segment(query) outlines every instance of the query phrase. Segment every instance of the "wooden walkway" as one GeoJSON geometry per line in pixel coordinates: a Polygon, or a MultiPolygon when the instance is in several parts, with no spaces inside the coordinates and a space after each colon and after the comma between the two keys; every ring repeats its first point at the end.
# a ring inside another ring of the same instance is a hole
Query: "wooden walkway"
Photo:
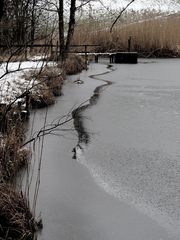
{"type": "Polygon", "coordinates": [[[89,55],[94,57],[96,63],[98,63],[99,59],[99,57],[108,57],[110,61],[110,63],[132,63],[136,64],[138,61],[138,53],[136,52],[110,52],[98,53],[86,52],[77,53],[80,55],[85,56],[86,56],[87,60],[89,55]]]}
{"type": "MultiPolygon", "coordinates": [[[[70,49],[69,53],[72,54],[78,54],[84,56],[85,56],[85,63],[87,64],[89,55],[90,56],[94,56],[95,62],[98,63],[99,59],[99,57],[108,57],[110,61],[110,63],[137,63],[138,61],[138,53],[136,52],[131,52],[129,46],[129,51],[125,52],[118,51],[116,52],[103,52],[105,53],[99,52],[93,52],[88,50],[89,48],[96,47],[100,47],[100,45],[86,44],[81,44],[79,45],[70,45],[70,49]],[[73,51],[71,50],[74,49],[73,51]]],[[[50,44],[33,44],[35,45],[30,44],[26,44],[22,45],[23,44],[17,44],[10,46],[0,44],[0,48],[4,49],[13,48],[21,48],[26,50],[27,49],[39,48],[44,49],[50,49],[50,54],[53,55],[58,55],[59,53],[59,46],[58,41],[56,45],[50,44]]]]}

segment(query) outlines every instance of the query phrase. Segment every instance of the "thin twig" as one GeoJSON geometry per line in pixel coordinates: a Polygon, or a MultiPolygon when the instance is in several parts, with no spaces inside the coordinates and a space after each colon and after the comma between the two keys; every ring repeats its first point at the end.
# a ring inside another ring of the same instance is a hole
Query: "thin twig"
{"type": "Polygon", "coordinates": [[[118,20],[122,15],[125,10],[136,0],[131,0],[121,11],[119,15],[117,16],[115,20],[112,24],[110,30],[110,34],[112,31],[114,26],[118,20]]]}

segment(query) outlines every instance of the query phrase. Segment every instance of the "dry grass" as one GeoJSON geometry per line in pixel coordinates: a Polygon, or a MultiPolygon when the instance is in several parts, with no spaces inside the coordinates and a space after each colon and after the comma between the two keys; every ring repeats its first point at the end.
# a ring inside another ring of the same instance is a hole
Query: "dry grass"
{"type": "Polygon", "coordinates": [[[65,74],[63,70],[56,66],[57,67],[52,67],[46,66],[43,70],[41,74],[40,75],[40,81],[45,81],[45,82],[48,87],[52,92],[54,96],[60,96],[62,92],[61,92],[64,79],[65,79],[65,74]]]}
{"type": "MultiPolygon", "coordinates": [[[[0,239],[14,239],[12,240],[21,239],[28,240],[33,239],[33,236],[38,227],[42,227],[42,224],[37,223],[30,211],[28,203],[23,194],[16,191],[13,186],[9,185],[17,174],[21,167],[28,163],[29,158],[31,157],[31,153],[26,149],[21,147],[24,140],[24,132],[23,121],[21,113],[21,107],[16,105],[7,110],[7,106],[1,105],[0,108],[0,128],[1,132],[0,139],[0,239]]],[[[48,105],[54,103],[54,97],[61,94],[62,85],[65,77],[65,71],[58,67],[50,67],[46,66],[40,73],[30,72],[26,78],[31,78],[35,76],[39,83],[37,86],[35,86],[29,95],[31,105],[34,107],[43,107],[48,105]]],[[[80,57],[74,57],[68,59],[62,69],[66,69],[68,74],[80,71],[84,66],[80,57]]]]}
{"type": "Polygon", "coordinates": [[[0,184],[0,238],[3,239],[14,239],[12,240],[21,239],[26,239],[28,240],[33,239],[33,235],[37,227],[37,225],[34,218],[29,210],[28,201],[24,198],[22,193],[16,191],[10,186],[6,184],[0,184]]]}
{"type": "Polygon", "coordinates": [[[36,88],[34,88],[34,90],[30,95],[30,104],[32,108],[39,108],[46,107],[50,105],[54,104],[55,100],[54,96],[51,90],[45,83],[43,83],[36,88]]]}
{"type": "Polygon", "coordinates": [[[179,15],[171,15],[171,16],[159,18],[153,18],[133,23],[120,23],[116,26],[111,34],[110,34],[108,25],[107,27],[103,26],[104,27],[98,26],[97,22],[93,29],[86,24],[80,26],[76,28],[76,34],[75,32],[74,42],[77,44],[84,42],[92,44],[97,44],[101,46],[97,50],[101,51],[120,50],[127,50],[127,42],[130,35],[132,38],[132,50],[135,50],[147,52],[151,52],[158,49],[162,49],[171,50],[175,52],[180,52],[180,19],[179,15]]]}
{"type": "Polygon", "coordinates": [[[25,78],[31,78],[35,76],[36,76],[37,81],[38,80],[40,84],[33,88],[33,90],[30,95],[30,103],[33,108],[44,107],[52,104],[55,102],[55,98],[56,96],[60,96],[62,93],[62,87],[65,77],[65,75],[75,74],[85,69],[85,65],[84,60],[80,56],[70,55],[70,56],[66,61],[65,63],[61,63],[60,62],[58,66],[52,67],[48,66],[44,67],[40,74],[33,72],[32,72],[25,78]]]}
{"type": "Polygon", "coordinates": [[[21,117],[21,112],[18,112],[16,108],[12,108],[7,114],[5,119],[3,123],[5,128],[3,134],[0,139],[0,239],[33,239],[33,235],[37,227],[37,225],[31,213],[27,202],[22,193],[16,192],[15,187],[10,185],[20,169],[26,164],[31,156],[29,150],[21,147],[21,145],[24,139],[24,132],[23,123],[21,117]]]}
{"type": "Polygon", "coordinates": [[[21,146],[24,139],[24,130],[23,123],[21,117],[20,112],[18,113],[16,109],[13,108],[7,115],[4,121],[2,123],[1,121],[2,127],[4,132],[0,139],[0,178],[1,182],[13,181],[13,177],[14,177],[22,166],[26,165],[30,156],[30,152],[26,149],[21,149],[21,146]]]}
{"type": "Polygon", "coordinates": [[[67,75],[72,75],[82,71],[86,66],[85,67],[85,62],[83,58],[80,56],[71,54],[68,58],[64,64],[59,66],[60,67],[64,70],[67,75]]]}
{"type": "Polygon", "coordinates": [[[62,70],[56,66],[54,67],[47,66],[43,68],[41,72],[37,71],[32,71],[28,73],[28,74],[24,77],[29,80],[33,78],[34,79],[35,79],[39,82],[32,90],[29,96],[30,98],[30,105],[34,108],[36,108],[45,107],[54,103],[55,101],[55,96],[60,96],[62,93],[62,87],[64,79],[64,74],[62,70]]]}

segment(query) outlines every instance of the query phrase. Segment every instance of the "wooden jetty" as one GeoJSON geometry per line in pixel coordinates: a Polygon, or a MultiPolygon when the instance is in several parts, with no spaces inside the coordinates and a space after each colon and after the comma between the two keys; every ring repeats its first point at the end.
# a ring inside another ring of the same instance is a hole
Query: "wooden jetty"
{"type": "Polygon", "coordinates": [[[78,54],[85,56],[83,55],[90,56],[94,56],[95,62],[98,63],[99,59],[99,57],[108,57],[111,64],[112,63],[118,63],[123,64],[121,63],[132,64],[137,64],[138,62],[138,53],[136,52],[116,52],[110,53],[112,52],[108,53],[109,52],[105,53],[89,53],[91,52],[86,53],[82,52],[84,53],[80,53],[78,54]]]}
{"type": "Polygon", "coordinates": [[[113,58],[114,63],[129,63],[136,64],[138,61],[138,53],[136,52],[118,52],[114,54],[114,60],[113,58]]]}
{"type": "MultiPolygon", "coordinates": [[[[86,65],[88,61],[88,56],[94,56],[95,62],[98,63],[99,59],[99,57],[108,57],[110,61],[110,63],[123,63],[136,64],[138,61],[138,53],[136,52],[131,52],[130,49],[130,40],[128,40],[128,51],[126,52],[121,51],[111,52],[106,52],[102,53],[98,52],[93,52],[87,49],[90,48],[95,47],[99,47],[99,45],[84,44],[80,45],[72,45],[71,44],[69,53],[78,54],[84,56],[85,56],[85,61],[86,65]],[[74,48],[74,50],[71,49],[74,48]]],[[[44,49],[45,48],[49,48],[51,53],[51,57],[54,53],[54,48],[55,50],[55,55],[58,55],[59,53],[59,46],[58,41],[56,45],[50,44],[33,44],[35,45],[28,44],[24,45],[16,44],[10,47],[27,49],[28,48],[40,48],[44,49]]],[[[4,45],[0,44],[0,49],[3,48],[7,49],[7,45],[4,45]]]]}

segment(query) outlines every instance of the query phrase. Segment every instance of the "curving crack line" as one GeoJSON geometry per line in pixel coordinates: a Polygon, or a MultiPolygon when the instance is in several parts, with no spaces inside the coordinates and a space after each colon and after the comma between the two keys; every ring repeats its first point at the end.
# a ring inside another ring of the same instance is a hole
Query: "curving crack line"
{"type": "Polygon", "coordinates": [[[73,155],[73,159],[77,159],[77,151],[82,151],[83,149],[82,145],[84,144],[86,145],[89,143],[90,139],[90,135],[86,129],[85,130],[84,123],[82,113],[85,110],[90,107],[94,105],[98,102],[100,96],[104,88],[109,86],[109,85],[113,84],[113,82],[108,80],[105,80],[99,77],[108,74],[111,72],[117,70],[115,69],[114,69],[112,65],[108,65],[107,68],[109,68],[109,70],[105,72],[98,74],[91,75],[88,77],[105,83],[95,88],[94,92],[93,90],[93,95],[88,100],[83,103],[77,108],[72,112],[72,116],[74,120],[74,126],[78,134],[78,141],[77,145],[73,148],[72,152],[74,153],[73,155]]]}

